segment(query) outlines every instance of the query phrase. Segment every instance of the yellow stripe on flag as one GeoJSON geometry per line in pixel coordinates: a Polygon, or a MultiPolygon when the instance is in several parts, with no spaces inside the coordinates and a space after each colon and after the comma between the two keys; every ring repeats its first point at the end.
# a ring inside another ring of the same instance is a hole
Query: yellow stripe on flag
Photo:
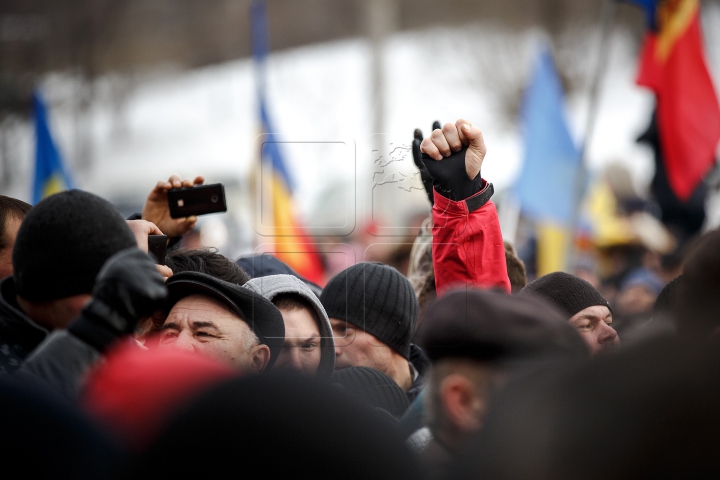
{"type": "Polygon", "coordinates": [[[564,270],[566,266],[567,254],[567,248],[569,245],[569,234],[567,229],[559,225],[550,223],[542,223],[537,225],[536,229],[537,239],[537,276],[539,277],[554,272],[564,270]]]}
{"type": "Polygon", "coordinates": [[[303,233],[296,222],[294,214],[294,204],[284,182],[276,173],[272,178],[272,192],[273,226],[280,237],[275,238],[275,253],[278,258],[287,264],[295,271],[302,274],[312,268],[312,263],[309,257],[307,243],[312,240],[300,237],[303,233]]]}
{"type": "Polygon", "coordinates": [[[675,43],[685,32],[699,9],[699,0],[669,0],[661,3],[658,7],[658,21],[660,29],[657,39],[656,56],[660,62],[664,62],[668,57],[675,43]]]}
{"type": "Polygon", "coordinates": [[[55,173],[46,181],[43,190],[43,199],[49,196],[63,191],[67,189],[67,187],[63,179],[61,174],[55,173]]]}

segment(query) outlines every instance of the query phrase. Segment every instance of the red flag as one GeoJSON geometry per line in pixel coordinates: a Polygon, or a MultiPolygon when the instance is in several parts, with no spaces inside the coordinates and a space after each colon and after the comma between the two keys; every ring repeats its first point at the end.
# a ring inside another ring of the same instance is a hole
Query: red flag
{"type": "Polygon", "coordinates": [[[647,32],[642,50],[637,83],[654,91],[656,95],[659,132],[669,182],[674,192],[680,200],[686,201],[715,163],[716,148],[720,139],[720,107],[704,57],[700,24],[699,0],[668,0],[657,3],[656,17],[658,30],[647,32]]]}

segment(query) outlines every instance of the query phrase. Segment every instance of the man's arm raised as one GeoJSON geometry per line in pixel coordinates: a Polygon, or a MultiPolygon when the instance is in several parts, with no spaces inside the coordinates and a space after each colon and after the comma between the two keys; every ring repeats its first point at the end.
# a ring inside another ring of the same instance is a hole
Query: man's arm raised
{"type": "Polygon", "coordinates": [[[435,201],[433,208],[433,261],[438,295],[454,286],[472,286],[484,288],[500,288],[510,293],[503,242],[496,207],[490,199],[493,192],[492,185],[481,178],[481,167],[487,151],[481,131],[466,120],[460,119],[454,124],[447,123],[440,129],[434,130],[430,137],[424,139],[421,145],[422,160],[433,180],[435,201]]]}

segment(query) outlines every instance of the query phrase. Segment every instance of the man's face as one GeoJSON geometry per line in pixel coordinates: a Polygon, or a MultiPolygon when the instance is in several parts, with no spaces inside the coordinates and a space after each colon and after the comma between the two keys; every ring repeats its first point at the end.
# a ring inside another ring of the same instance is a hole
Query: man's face
{"type": "Polygon", "coordinates": [[[392,356],[392,350],[375,337],[352,324],[335,318],[330,318],[331,325],[335,341],[335,370],[340,370],[354,366],[363,366],[372,368],[387,374],[391,376],[392,356]]]}
{"type": "Polygon", "coordinates": [[[612,314],[607,307],[598,305],[585,308],[571,317],[569,321],[578,331],[590,349],[591,355],[595,355],[599,353],[604,353],[615,350],[619,345],[620,341],[616,332],[612,327],[612,314]]]}
{"type": "Polygon", "coordinates": [[[7,246],[4,249],[0,250],[0,278],[4,278],[13,274],[12,257],[12,253],[17,234],[21,224],[22,220],[12,215],[8,215],[6,219],[5,230],[5,242],[7,246]]]}
{"type": "Polygon", "coordinates": [[[321,338],[319,326],[311,312],[307,308],[281,309],[280,310],[284,321],[285,329],[285,338],[282,351],[277,360],[274,368],[284,368],[296,370],[309,375],[316,375],[321,357],[321,338]]]}
{"type": "Polygon", "coordinates": [[[207,355],[245,372],[253,371],[252,358],[251,352],[253,348],[252,333],[248,325],[236,315],[232,313],[221,303],[209,297],[201,295],[192,295],[182,299],[176,303],[170,311],[163,325],[158,348],[180,348],[207,355]]]}

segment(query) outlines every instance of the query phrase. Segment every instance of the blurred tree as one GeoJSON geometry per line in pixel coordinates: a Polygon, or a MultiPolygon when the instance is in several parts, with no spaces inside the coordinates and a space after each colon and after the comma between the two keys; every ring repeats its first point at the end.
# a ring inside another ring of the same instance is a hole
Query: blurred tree
{"type": "MultiPolygon", "coordinates": [[[[146,67],[169,64],[190,68],[246,57],[250,54],[248,0],[3,0],[0,4],[0,145],[2,182],[8,182],[7,136],[13,122],[4,121],[8,116],[28,116],[31,92],[39,78],[50,72],[62,71],[73,75],[79,80],[72,107],[76,113],[75,165],[86,168],[91,158],[90,146],[84,136],[90,122],[88,109],[96,95],[95,78],[111,72],[118,77],[108,93],[116,111],[121,112],[123,99],[131,92],[133,72],[146,67]]],[[[497,91],[501,113],[514,121],[526,75],[524,58],[527,54],[526,37],[517,32],[548,31],[563,80],[571,92],[586,83],[586,46],[593,42],[592,27],[599,20],[600,2],[594,0],[397,0],[396,29],[403,30],[482,23],[508,35],[468,46],[476,56],[477,68],[482,72],[481,81],[497,91]]],[[[369,0],[267,0],[273,51],[305,44],[366,35],[369,31],[366,13],[369,0]]],[[[634,15],[630,23],[642,29],[641,14],[627,6],[626,15],[634,15]]]]}

